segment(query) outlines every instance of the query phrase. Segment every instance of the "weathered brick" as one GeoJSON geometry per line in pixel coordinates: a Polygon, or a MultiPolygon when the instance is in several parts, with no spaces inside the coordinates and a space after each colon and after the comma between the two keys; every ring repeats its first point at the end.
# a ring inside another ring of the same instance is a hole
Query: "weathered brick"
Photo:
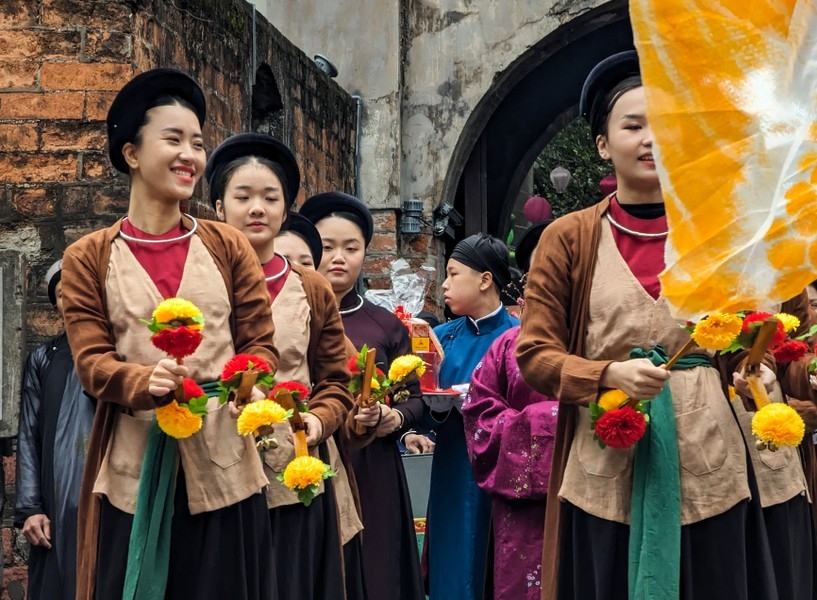
{"type": "Polygon", "coordinates": [[[16,454],[9,457],[3,457],[3,465],[5,481],[5,485],[13,485],[16,481],[16,454]]]}
{"type": "Polygon", "coordinates": [[[51,182],[65,182],[75,180],[77,173],[77,157],[73,154],[64,155],[37,153],[16,153],[0,152],[0,183],[28,183],[51,182]]]}
{"type": "Polygon", "coordinates": [[[1,92],[0,97],[0,119],[77,119],[83,116],[84,94],[80,92],[32,93],[24,92],[1,92]]]}
{"type": "Polygon", "coordinates": [[[33,60],[17,59],[0,60],[0,89],[8,88],[17,89],[33,88],[37,86],[41,63],[33,60]]]}
{"type": "Polygon", "coordinates": [[[12,533],[12,528],[3,528],[0,534],[2,538],[3,560],[4,566],[11,566],[13,558],[12,533]]]}
{"type": "Polygon", "coordinates": [[[97,153],[85,153],[82,158],[82,171],[81,180],[92,180],[105,178],[109,178],[113,173],[112,167],[107,154],[97,153]]]}
{"type": "Polygon", "coordinates": [[[125,31],[131,31],[132,10],[130,3],[113,0],[42,0],[42,24],[47,26],[64,27],[81,27],[91,23],[96,27],[102,29],[125,31]]]}
{"type": "Polygon", "coordinates": [[[89,121],[104,121],[111,104],[117,93],[112,91],[106,92],[100,92],[90,91],[85,94],[85,118],[89,121]]]}
{"type": "Polygon", "coordinates": [[[408,238],[408,248],[411,253],[425,253],[429,250],[430,236],[423,234],[415,235],[408,238]]]}
{"type": "Polygon", "coordinates": [[[41,87],[46,90],[119,90],[134,74],[131,65],[115,63],[49,63],[43,63],[40,81],[41,87]]]}
{"type": "Polygon", "coordinates": [[[127,211],[129,200],[129,196],[126,190],[116,189],[111,190],[104,188],[95,192],[92,199],[91,209],[94,215],[112,215],[117,216],[124,215],[127,211]]]}
{"type": "Polygon", "coordinates": [[[43,59],[66,58],[78,58],[81,50],[81,33],[77,30],[27,29],[0,30],[0,56],[7,58],[29,58],[34,57],[43,59]]]}
{"type": "Polygon", "coordinates": [[[12,204],[14,208],[20,215],[30,218],[36,218],[55,215],[56,199],[54,191],[39,187],[31,188],[21,188],[14,189],[12,197],[12,204]]]}
{"type": "Polygon", "coordinates": [[[375,231],[388,232],[392,232],[396,231],[397,223],[395,210],[373,210],[372,214],[375,231]]]}
{"type": "Polygon", "coordinates": [[[0,6],[0,28],[13,27],[22,27],[36,24],[39,4],[30,0],[4,0],[0,6]]]}
{"type": "Polygon", "coordinates": [[[4,572],[3,591],[0,599],[5,600],[15,600],[26,597],[28,581],[27,566],[23,565],[16,565],[5,568],[4,572]]]}
{"type": "Polygon", "coordinates": [[[372,240],[368,247],[368,251],[373,253],[390,251],[393,252],[396,248],[396,235],[393,230],[391,233],[376,233],[372,236],[372,240]]]}
{"type": "Polygon", "coordinates": [[[369,256],[365,259],[363,271],[367,276],[371,275],[372,276],[385,274],[389,273],[392,262],[396,259],[396,255],[390,255],[386,256],[369,256]]]}
{"type": "Polygon", "coordinates": [[[131,42],[132,36],[127,33],[104,31],[89,31],[86,35],[85,45],[83,51],[83,59],[101,62],[126,62],[131,56],[132,47],[131,42]]]}
{"type": "Polygon", "coordinates": [[[16,123],[12,124],[0,124],[0,150],[7,151],[29,151],[38,149],[38,132],[34,123],[16,123]]]}
{"type": "Polygon", "coordinates": [[[62,121],[58,122],[46,122],[42,129],[42,150],[47,151],[70,150],[82,150],[101,151],[105,148],[107,139],[105,125],[98,122],[89,123],[73,121],[62,121]]]}
{"type": "Polygon", "coordinates": [[[61,216],[67,217],[87,214],[91,195],[91,186],[83,185],[81,186],[74,186],[66,188],[59,205],[59,212],[61,216]]]}

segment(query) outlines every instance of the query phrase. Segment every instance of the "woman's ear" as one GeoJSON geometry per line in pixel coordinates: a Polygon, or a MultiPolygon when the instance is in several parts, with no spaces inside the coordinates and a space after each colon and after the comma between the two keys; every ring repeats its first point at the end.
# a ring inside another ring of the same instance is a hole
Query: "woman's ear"
{"type": "Polygon", "coordinates": [[[596,144],[598,153],[600,157],[604,160],[610,160],[610,156],[607,147],[607,140],[606,136],[602,135],[598,135],[596,138],[596,144]]]}
{"type": "Polygon", "coordinates": [[[215,203],[215,211],[217,216],[219,220],[224,221],[226,220],[224,211],[224,207],[223,203],[221,199],[217,199],[215,203]]]}
{"type": "Polygon", "coordinates": [[[126,162],[131,169],[135,169],[138,168],[138,160],[136,156],[136,146],[133,142],[129,142],[123,145],[122,152],[123,156],[126,162]]]}

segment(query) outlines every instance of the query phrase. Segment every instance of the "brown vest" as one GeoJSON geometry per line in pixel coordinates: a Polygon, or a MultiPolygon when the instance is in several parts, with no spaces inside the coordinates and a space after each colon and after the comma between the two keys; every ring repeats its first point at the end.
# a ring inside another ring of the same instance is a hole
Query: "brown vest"
{"type": "MultiPolygon", "coordinates": [[[[215,510],[234,504],[261,490],[268,483],[252,440],[238,436],[235,422],[224,406],[219,406],[216,398],[211,398],[202,430],[187,439],[179,440],[180,457],[185,476],[189,507],[192,514],[215,510]]],[[[148,319],[163,298],[121,237],[113,241],[106,285],[108,309],[116,341],[117,354],[125,361],[145,365],[155,364],[166,355],[151,344],[149,328],[139,319],[148,319]]],[[[185,359],[192,379],[200,382],[218,380],[223,365],[234,353],[229,319],[231,310],[229,298],[223,279],[209,252],[197,236],[192,236],[188,255],[177,296],[193,302],[202,312],[206,321],[203,331],[204,341],[192,356],[185,359]]],[[[121,411],[94,486],[93,492],[106,495],[111,504],[128,513],[134,512],[148,430],[154,418],[154,411],[121,411]]]]}
{"type": "MultiPolygon", "coordinates": [[[[670,385],[678,435],[683,525],[690,524],[722,513],[749,496],[744,445],[740,429],[723,394],[718,371],[712,367],[672,371],[670,385]]],[[[649,349],[660,342],[671,355],[682,347],[688,335],[670,315],[666,301],[662,298],[655,300],[644,289],[632,273],[616,247],[609,225],[603,221],[597,262],[592,281],[584,356],[592,360],[626,360],[634,347],[649,349]]],[[[593,438],[588,408],[578,407],[578,418],[559,496],[592,515],[621,523],[629,523],[633,450],[601,449],[593,438]]]]}

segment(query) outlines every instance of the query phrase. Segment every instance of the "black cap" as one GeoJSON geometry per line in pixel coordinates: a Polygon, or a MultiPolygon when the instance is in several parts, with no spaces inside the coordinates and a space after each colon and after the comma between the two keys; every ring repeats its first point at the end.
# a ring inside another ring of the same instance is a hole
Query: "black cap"
{"type": "Polygon", "coordinates": [[[157,98],[168,95],[181,98],[193,106],[200,125],[204,124],[206,113],[206,105],[203,93],[197,82],[187,74],[175,69],[161,68],[139,74],[130,81],[120,90],[110,107],[107,117],[107,127],[109,154],[113,166],[120,172],[129,173],[129,168],[122,153],[124,145],[135,140],[139,129],[144,121],[145,113],[155,106],[157,98]]]}
{"type": "Polygon", "coordinates": [[[589,123],[594,138],[601,133],[607,114],[608,108],[605,104],[605,99],[609,92],[620,82],[628,77],[640,75],[638,56],[635,50],[630,50],[612,55],[599,62],[591,71],[585,81],[581,93],[579,111],[589,123]]]}
{"type": "Polygon", "coordinates": [[[517,266],[525,273],[529,271],[531,265],[530,263],[533,253],[544,230],[549,224],[553,222],[553,219],[548,219],[536,223],[528,227],[521,235],[515,247],[515,257],[517,266]]]}
{"type": "Polygon", "coordinates": [[[299,208],[299,213],[315,224],[326,217],[334,213],[347,213],[362,230],[366,246],[370,243],[373,233],[373,222],[371,212],[362,201],[355,197],[341,192],[326,192],[311,197],[299,208]]]}
{"type": "Polygon", "coordinates": [[[209,188],[209,197],[213,207],[223,190],[218,189],[213,183],[218,181],[224,168],[237,158],[248,156],[255,156],[269,160],[280,165],[287,181],[282,182],[287,192],[286,202],[289,206],[295,201],[300,187],[301,174],[295,157],[291,150],[281,141],[267,134],[253,133],[241,133],[229,137],[218,146],[210,156],[205,169],[205,175],[209,188]]]}
{"type": "Polygon", "coordinates": [[[304,240],[308,246],[312,255],[314,263],[317,269],[322,260],[322,241],[319,233],[316,227],[309,219],[298,213],[290,212],[284,224],[280,233],[290,232],[298,236],[304,240]]]}
{"type": "Polygon", "coordinates": [[[62,261],[61,259],[51,265],[48,270],[45,277],[46,281],[48,297],[52,305],[56,306],[56,286],[61,281],[62,261]]]}

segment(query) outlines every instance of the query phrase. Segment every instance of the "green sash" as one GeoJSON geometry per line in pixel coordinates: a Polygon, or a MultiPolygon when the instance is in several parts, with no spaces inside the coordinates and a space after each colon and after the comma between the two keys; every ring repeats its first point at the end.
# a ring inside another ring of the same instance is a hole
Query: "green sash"
{"type": "MultiPolygon", "coordinates": [[[[659,395],[644,405],[650,417],[650,423],[642,439],[638,442],[634,459],[629,547],[628,586],[630,600],[678,600],[680,589],[681,512],[679,455],[674,410],[668,382],[659,395]]],[[[667,363],[669,358],[660,345],[647,352],[640,348],[633,349],[630,358],[647,358],[657,366],[667,363]]],[[[709,359],[704,354],[681,357],[671,369],[689,369],[701,366],[711,366],[709,359]]]]}
{"type": "MultiPolygon", "coordinates": [[[[177,440],[163,433],[154,420],[149,432],[140,478],[136,507],[129,543],[128,560],[124,587],[123,600],[164,600],[169,570],[169,559],[175,488],[175,460],[178,444],[177,440]]],[[[200,385],[209,397],[218,395],[217,382],[208,382],[200,385]]]]}

